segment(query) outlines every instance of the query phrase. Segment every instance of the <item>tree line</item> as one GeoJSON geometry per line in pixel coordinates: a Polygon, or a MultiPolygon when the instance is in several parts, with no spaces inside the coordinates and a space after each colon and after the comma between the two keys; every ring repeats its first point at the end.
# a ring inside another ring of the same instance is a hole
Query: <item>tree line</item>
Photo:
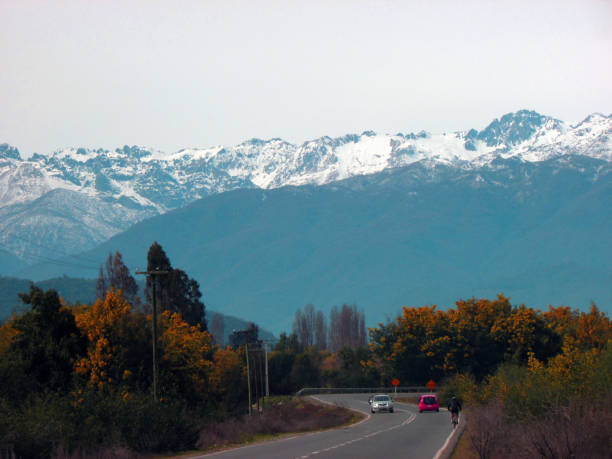
{"type": "Polygon", "coordinates": [[[473,299],[457,301],[455,307],[443,311],[434,306],[404,307],[401,316],[391,323],[380,325],[370,330],[370,346],[374,358],[367,364],[380,369],[383,380],[387,381],[394,377],[413,383],[433,378],[438,381],[458,373],[469,373],[480,381],[503,363],[526,365],[530,356],[546,361],[562,352],[563,346],[569,343],[581,349],[603,349],[612,337],[612,326],[608,317],[593,304],[588,312],[573,309],[567,306],[549,307],[545,312],[522,305],[512,307],[509,298],[499,295],[495,300],[473,299]]]}
{"type": "Polygon", "coordinates": [[[459,374],[469,374],[477,381],[482,381],[504,364],[526,366],[530,358],[545,362],[562,354],[568,348],[600,351],[608,346],[612,336],[612,325],[607,315],[592,304],[587,312],[566,306],[550,307],[543,311],[522,305],[512,306],[509,298],[499,295],[494,299],[472,299],[456,301],[455,306],[444,310],[436,306],[402,307],[402,314],[393,321],[370,328],[366,339],[363,313],[354,306],[332,307],[328,328],[324,314],[311,305],[296,311],[292,335],[282,334],[279,342],[270,356],[270,364],[276,375],[288,375],[283,379],[273,382],[275,391],[286,393],[305,387],[390,387],[393,379],[398,378],[402,385],[422,386],[431,379],[440,384],[459,374]]]}
{"type": "Polygon", "coordinates": [[[333,306],[330,312],[329,327],[323,311],[317,311],[312,304],[307,304],[302,311],[299,307],[296,312],[293,327],[293,332],[304,349],[313,346],[319,350],[328,349],[332,352],[336,352],[345,347],[354,348],[366,346],[367,340],[364,312],[355,305],[350,306],[345,304],[341,307],[333,306]]]}

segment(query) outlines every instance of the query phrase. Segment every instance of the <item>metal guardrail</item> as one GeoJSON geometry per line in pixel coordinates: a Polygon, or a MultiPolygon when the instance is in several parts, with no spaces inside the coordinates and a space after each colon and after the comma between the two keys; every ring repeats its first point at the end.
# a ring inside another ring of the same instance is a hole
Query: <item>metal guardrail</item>
{"type": "Polygon", "coordinates": [[[337,394],[360,393],[384,393],[388,394],[395,393],[420,393],[418,392],[428,393],[432,392],[427,387],[423,386],[406,386],[402,387],[398,386],[397,389],[394,387],[359,388],[304,388],[299,390],[296,394],[296,396],[323,394],[337,394]]]}

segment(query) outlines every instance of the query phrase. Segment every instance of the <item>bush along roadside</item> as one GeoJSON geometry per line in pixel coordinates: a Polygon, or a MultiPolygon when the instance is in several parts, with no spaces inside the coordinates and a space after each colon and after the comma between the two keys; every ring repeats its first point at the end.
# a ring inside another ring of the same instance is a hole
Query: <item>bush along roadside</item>
{"type": "Polygon", "coordinates": [[[552,458],[561,457],[584,458],[608,458],[612,447],[610,428],[612,424],[612,350],[610,344],[603,350],[579,350],[567,342],[563,353],[550,360],[545,364],[530,356],[528,366],[504,365],[480,384],[467,375],[457,375],[447,382],[442,390],[442,399],[454,393],[463,399],[468,421],[468,428],[463,442],[468,443],[470,452],[481,459],[500,457],[529,458],[533,457],[552,458]]]}
{"type": "Polygon", "coordinates": [[[321,405],[299,398],[278,398],[267,404],[263,411],[241,416],[214,417],[194,410],[188,411],[180,404],[168,402],[154,402],[149,395],[132,395],[128,397],[105,395],[92,391],[81,391],[66,397],[59,397],[55,395],[38,395],[21,404],[18,410],[4,403],[0,408],[0,425],[3,441],[0,457],[37,457],[76,458],[95,457],[106,458],[143,457],[151,453],[203,450],[209,451],[247,443],[287,433],[314,431],[347,424],[356,420],[357,414],[341,407],[321,405]]]}
{"type": "Polygon", "coordinates": [[[149,394],[133,394],[128,397],[109,394],[102,395],[93,391],[81,391],[65,396],[54,394],[43,394],[32,397],[17,407],[12,407],[4,403],[0,406],[1,432],[4,446],[18,457],[69,457],[74,453],[93,457],[101,451],[121,448],[132,453],[143,452],[175,451],[193,448],[198,438],[199,428],[197,413],[189,413],[180,404],[169,402],[154,402],[149,394]]]}

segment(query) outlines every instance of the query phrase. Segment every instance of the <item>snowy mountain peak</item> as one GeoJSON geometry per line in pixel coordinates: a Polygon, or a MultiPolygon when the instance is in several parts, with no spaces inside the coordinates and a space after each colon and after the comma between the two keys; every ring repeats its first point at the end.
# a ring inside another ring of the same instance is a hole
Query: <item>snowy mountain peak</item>
{"type": "Polygon", "coordinates": [[[132,146],[124,145],[121,149],[117,148],[115,151],[128,157],[138,158],[142,158],[152,156],[152,152],[151,149],[137,146],[132,146]]]}
{"type": "MultiPolygon", "coordinates": [[[[272,188],[285,185],[322,184],[355,176],[379,172],[387,168],[400,167],[421,161],[431,164],[439,163],[481,166],[499,157],[515,157],[525,161],[540,161],[559,155],[580,154],[612,161],[612,117],[594,113],[575,126],[567,128],[562,121],[529,110],[521,110],[495,119],[480,132],[475,129],[447,134],[433,134],[425,132],[391,135],[366,131],[334,138],[326,136],[295,145],[278,138],[266,140],[254,138],[233,146],[184,149],[170,155],[147,147],[126,145],[111,151],[101,149],[67,148],[59,150],[48,156],[34,155],[27,161],[31,168],[40,170],[37,180],[52,180],[52,184],[39,185],[42,190],[65,182],[65,188],[78,189],[92,196],[102,196],[106,199],[133,201],[136,205],[165,211],[209,194],[246,186],[272,188]]],[[[21,162],[18,150],[5,144],[0,147],[0,156],[21,162]]],[[[28,193],[16,193],[13,199],[27,199],[28,193]]]]}
{"type": "Polygon", "coordinates": [[[586,123],[593,123],[597,124],[604,123],[612,119],[612,114],[608,115],[607,115],[597,112],[594,113],[586,117],[582,122],[578,123],[578,125],[586,123]]]}
{"type": "Polygon", "coordinates": [[[495,119],[483,130],[478,133],[477,138],[485,142],[487,146],[493,147],[504,146],[507,148],[521,143],[531,138],[540,128],[545,127],[549,129],[561,131],[563,128],[563,123],[553,118],[541,115],[534,111],[525,110],[521,110],[514,113],[509,113],[502,116],[501,119],[495,119]]]}
{"type": "Polygon", "coordinates": [[[77,148],[69,147],[54,151],[49,159],[75,161],[80,163],[85,162],[91,159],[94,159],[104,153],[106,153],[102,150],[96,150],[83,148],[81,147],[77,148]]]}
{"type": "Polygon", "coordinates": [[[21,160],[20,152],[17,148],[13,147],[6,143],[2,143],[4,144],[0,144],[0,159],[8,159],[21,160]]]}
{"type": "MultiPolygon", "coordinates": [[[[254,138],[233,146],[185,149],[169,155],[147,147],[126,145],[111,151],[101,149],[67,148],[59,150],[48,156],[34,155],[27,161],[28,169],[12,167],[3,173],[2,180],[5,186],[10,175],[12,184],[25,179],[23,174],[14,175],[17,170],[39,170],[35,177],[41,191],[59,186],[112,200],[130,200],[136,205],[165,211],[209,194],[247,186],[271,188],[287,185],[322,184],[355,176],[379,172],[387,168],[400,167],[421,161],[431,164],[439,163],[481,166],[501,157],[515,157],[525,161],[540,161],[560,155],[584,155],[612,161],[612,116],[594,113],[578,124],[567,128],[562,121],[528,110],[521,110],[495,119],[480,132],[475,129],[447,134],[432,134],[425,132],[391,135],[366,131],[334,138],[326,136],[295,145],[278,138],[266,140],[254,138]]],[[[3,143],[0,147],[0,157],[22,164],[18,150],[3,143]]],[[[1,204],[6,205],[17,199],[27,199],[28,193],[11,193],[14,198],[1,204]]]]}

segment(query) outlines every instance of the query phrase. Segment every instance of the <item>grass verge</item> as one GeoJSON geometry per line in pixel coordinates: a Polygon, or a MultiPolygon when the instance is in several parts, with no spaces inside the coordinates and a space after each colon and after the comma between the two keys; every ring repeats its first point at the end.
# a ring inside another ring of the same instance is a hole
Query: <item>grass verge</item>
{"type": "Polygon", "coordinates": [[[223,421],[206,424],[201,428],[199,439],[197,443],[198,450],[181,454],[180,457],[184,457],[242,446],[280,438],[291,434],[313,432],[348,425],[363,419],[363,415],[338,405],[331,405],[319,403],[302,398],[276,399],[261,412],[234,418],[230,418],[223,421]]]}
{"type": "Polygon", "coordinates": [[[460,438],[451,456],[451,459],[477,459],[479,457],[473,449],[470,439],[471,432],[470,431],[470,425],[468,422],[465,429],[462,433],[460,438]]]}

